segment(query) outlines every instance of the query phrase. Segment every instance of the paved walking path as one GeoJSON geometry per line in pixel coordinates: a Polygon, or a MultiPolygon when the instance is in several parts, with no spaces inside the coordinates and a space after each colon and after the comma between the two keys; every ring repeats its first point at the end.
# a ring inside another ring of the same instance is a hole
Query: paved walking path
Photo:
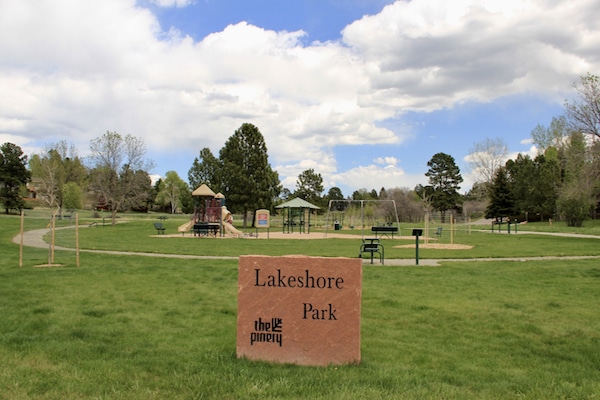
{"type": "MultiPolygon", "coordinates": [[[[81,253],[91,253],[115,255],[128,255],[154,257],[185,259],[228,259],[237,260],[239,257],[213,256],[181,255],[177,254],[150,253],[142,252],[115,251],[105,250],[79,249],[81,253]]],[[[23,237],[23,246],[48,249],[49,245],[43,238],[46,234],[50,232],[50,228],[45,228],[24,232],[23,237]]],[[[54,246],[55,250],[68,251],[74,251],[77,249],[58,246],[54,246]]],[[[13,242],[19,244],[21,243],[21,235],[19,234],[13,238],[13,242]]],[[[70,229],[74,227],[62,227],[57,229],[70,229]]]]}
{"type": "MultiPolygon", "coordinates": [[[[517,257],[495,258],[463,258],[441,259],[419,259],[419,266],[438,266],[443,262],[499,261],[521,262],[538,260],[569,260],[600,259],[600,256],[541,256],[539,257],[517,257]]],[[[80,249],[80,252],[114,255],[128,255],[148,257],[155,257],[179,259],[224,259],[237,260],[239,257],[229,256],[207,256],[155,253],[100,250],[80,249]]],[[[45,228],[24,232],[23,237],[23,246],[48,249],[49,244],[43,240],[44,235],[50,232],[50,228],[45,228]]],[[[517,235],[530,234],[571,237],[600,239],[599,235],[590,235],[562,233],[536,232],[524,231],[517,235]]],[[[384,266],[412,266],[416,265],[416,260],[414,259],[388,259],[384,261],[384,266]]],[[[74,251],[76,249],[56,246],[55,250],[74,251]]],[[[21,244],[21,235],[19,234],[13,238],[13,242],[21,244]]],[[[370,266],[370,259],[364,259],[363,263],[370,266]]],[[[71,229],[74,227],[70,226],[55,229],[71,229]]],[[[376,260],[373,265],[377,266],[381,264],[376,260]]]]}

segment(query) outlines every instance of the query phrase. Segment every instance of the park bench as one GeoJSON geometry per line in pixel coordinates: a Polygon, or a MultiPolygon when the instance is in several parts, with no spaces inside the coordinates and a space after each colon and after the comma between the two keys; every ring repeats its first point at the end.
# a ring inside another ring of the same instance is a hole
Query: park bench
{"type": "Polygon", "coordinates": [[[371,229],[372,232],[375,233],[375,237],[378,238],[380,233],[382,237],[383,235],[390,237],[389,236],[391,233],[391,237],[393,240],[394,234],[394,233],[398,233],[398,227],[394,226],[373,226],[371,229]]]}
{"type": "Polygon", "coordinates": [[[193,227],[194,236],[211,236],[216,237],[219,230],[219,224],[213,223],[203,222],[199,222],[201,223],[195,223],[193,227]]]}
{"type": "Polygon", "coordinates": [[[379,256],[382,266],[384,263],[384,248],[377,238],[373,239],[372,238],[364,239],[360,247],[359,258],[363,259],[363,253],[370,254],[371,264],[373,264],[374,255],[376,252],[379,256]]]}
{"type": "Polygon", "coordinates": [[[157,234],[164,234],[166,228],[164,227],[162,223],[158,223],[156,222],[155,221],[154,226],[157,231],[157,234]]]}

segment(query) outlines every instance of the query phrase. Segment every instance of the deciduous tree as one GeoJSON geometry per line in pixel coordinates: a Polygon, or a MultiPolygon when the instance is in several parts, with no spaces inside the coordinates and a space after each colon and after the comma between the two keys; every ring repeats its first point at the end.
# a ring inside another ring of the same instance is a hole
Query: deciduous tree
{"type": "Polygon", "coordinates": [[[166,173],[166,177],[161,183],[157,197],[156,202],[160,204],[169,205],[170,213],[173,214],[183,207],[185,197],[191,195],[188,186],[179,176],[175,171],[170,171],[166,173]]]}
{"type": "Polygon", "coordinates": [[[145,158],[146,148],[142,139],[129,135],[123,136],[115,132],[107,131],[104,135],[91,141],[90,148],[91,153],[90,159],[93,169],[91,175],[91,188],[96,194],[100,201],[104,201],[112,214],[112,223],[116,224],[116,215],[118,211],[130,208],[135,208],[147,203],[148,195],[151,191],[151,181],[147,172],[153,167],[153,163],[145,158]]]}
{"type": "Polygon", "coordinates": [[[64,201],[64,188],[68,182],[78,186],[80,194],[88,175],[87,171],[74,146],[68,144],[65,140],[60,142],[46,145],[45,151],[40,154],[36,154],[31,157],[29,164],[32,174],[32,179],[37,191],[38,197],[44,201],[51,208],[56,207],[62,210],[64,201]]]}
{"type": "Polygon", "coordinates": [[[578,97],[570,102],[568,100],[565,104],[566,112],[572,127],[574,131],[578,131],[590,135],[595,138],[600,138],[600,77],[588,73],[587,75],[581,76],[579,82],[574,83],[573,86],[578,97]]]}
{"type": "Polygon", "coordinates": [[[72,210],[81,209],[83,206],[83,196],[81,188],[77,183],[73,182],[67,182],[64,186],[62,192],[62,203],[61,208],[67,210],[72,210]]]}
{"type": "Polygon", "coordinates": [[[563,184],[557,199],[558,210],[562,217],[564,217],[568,226],[581,227],[584,221],[589,218],[593,203],[594,183],[588,169],[587,155],[588,151],[583,134],[579,132],[573,132],[569,138],[568,144],[564,148],[564,173],[563,184]]]}
{"type": "Polygon", "coordinates": [[[480,184],[489,185],[495,177],[496,171],[504,165],[508,157],[508,147],[504,140],[500,138],[487,138],[480,142],[476,142],[468,155],[467,160],[471,169],[471,174],[475,182],[480,184]]]}
{"type": "Polygon", "coordinates": [[[545,153],[548,149],[552,147],[557,149],[562,146],[564,140],[569,134],[569,129],[566,117],[562,116],[558,117],[553,117],[549,127],[538,124],[530,133],[532,139],[540,154],[545,153]]]}

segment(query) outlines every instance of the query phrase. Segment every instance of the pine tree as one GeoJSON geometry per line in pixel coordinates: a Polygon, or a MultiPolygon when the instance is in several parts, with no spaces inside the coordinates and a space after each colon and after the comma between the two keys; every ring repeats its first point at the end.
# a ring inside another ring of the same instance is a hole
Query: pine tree
{"type": "Polygon", "coordinates": [[[245,122],[227,141],[218,155],[222,165],[222,174],[221,191],[225,195],[227,203],[229,209],[235,212],[240,212],[244,214],[244,227],[246,227],[246,218],[248,211],[264,208],[271,209],[281,190],[281,186],[277,172],[272,169],[268,161],[267,147],[263,135],[256,126],[245,122]]]}
{"type": "Polygon", "coordinates": [[[429,197],[434,208],[440,212],[442,217],[442,222],[445,222],[445,211],[456,208],[460,202],[459,186],[463,179],[453,157],[444,153],[436,153],[427,164],[430,168],[425,175],[429,178],[430,187],[425,190],[429,197]]]}
{"type": "Polygon", "coordinates": [[[494,218],[501,222],[503,218],[510,217],[514,212],[514,206],[515,204],[513,195],[507,175],[506,168],[502,167],[498,169],[490,187],[489,193],[490,201],[486,210],[485,217],[488,218],[494,218]]]}
{"type": "Polygon", "coordinates": [[[31,174],[27,169],[27,157],[19,146],[12,143],[4,143],[0,148],[0,198],[7,214],[13,209],[20,210],[24,207],[24,202],[20,193],[20,188],[29,181],[31,174]]]}

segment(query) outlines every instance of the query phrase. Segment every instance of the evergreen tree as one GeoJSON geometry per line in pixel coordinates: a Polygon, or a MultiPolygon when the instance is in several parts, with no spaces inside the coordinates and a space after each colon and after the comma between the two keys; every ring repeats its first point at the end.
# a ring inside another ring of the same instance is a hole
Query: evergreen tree
{"type": "Polygon", "coordinates": [[[277,172],[272,169],[268,161],[267,147],[263,135],[256,126],[245,122],[227,141],[219,154],[222,167],[222,173],[221,192],[225,195],[228,207],[231,211],[243,213],[245,228],[248,211],[258,209],[272,209],[275,201],[282,190],[277,172]]]}
{"type": "Polygon", "coordinates": [[[441,152],[434,155],[427,164],[430,168],[425,175],[429,178],[430,188],[425,190],[430,198],[432,206],[441,213],[442,223],[445,222],[445,215],[446,211],[458,207],[461,199],[458,191],[463,180],[458,166],[457,166],[453,157],[447,154],[441,152]]]}
{"type": "Polygon", "coordinates": [[[302,172],[298,177],[296,184],[295,196],[303,199],[315,205],[322,207],[323,200],[321,195],[324,190],[322,177],[319,173],[315,173],[314,169],[311,168],[302,172]]]}
{"type": "Polygon", "coordinates": [[[324,199],[326,204],[328,205],[330,201],[335,200],[339,200],[334,203],[334,210],[338,211],[342,211],[345,210],[347,205],[340,201],[340,200],[344,200],[344,197],[342,192],[340,188],[336,186],[330,188],[324,199]]]}
{"type": "Polygon", "coordinates": [[[221,191],[222,189],[222,181],[221,176],[223,167],[221,161],[215,157],[209,148],[203,148],[200,152],[199,157],[195,158],[192,166],[188,173],[188,180],[192,191],[194,190],[203,184],[206,184],[214,190],[221,191]]]}
{"type": "Polygon", "coordinates": [[[20,188],[30,180],[31,174],[27,167],[27,157],[19,146],[8,142],[0,146],[0,199],[4,206],[6,214],[13,210],[20,210],[24,207],[24,202],[20,193],[20,188]]]}
{"type": "Polygon", "coordinates": [[[506,166],[508,177],[514,197],[515,205],[514,213],[521,215],[528,215],[528,220],[532,216],[542,218],[549,218],[554,214],[556,206],[556,201],[560,184],[560,168],[555,149],[551,147],[546,150],[546,154],[537,155],[533,160],[527,155],[519,154],[516,159],[507,161],[506,166]]]}
{"type": "Polygon", "coordinates": [[[489,188],[489,202],[485,214],[485,218],[495,218],[500,221],[504,218],[509,217],[514,214],[514,206],[515,204],[514,199],[508,178],[506,168],[502,167],[496,170],[496,174],[489,188]]]}

